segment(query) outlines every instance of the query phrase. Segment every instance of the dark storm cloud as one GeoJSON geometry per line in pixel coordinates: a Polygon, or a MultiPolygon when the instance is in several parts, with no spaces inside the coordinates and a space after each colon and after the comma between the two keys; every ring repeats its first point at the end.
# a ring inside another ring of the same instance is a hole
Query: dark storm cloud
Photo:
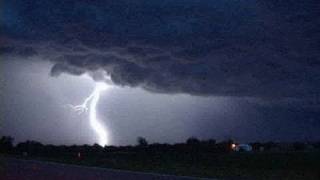
{"type": "Polygon", "coordinates": [[[51,71],[51,75],[58,75],[65,72],[77,75],[98,70],[104,70],[108,72],[115,83],[120,85],[139,86],[151,91],[169,93],[186,93],[198,95],[242,96],[263,97],[318,97],[320,89],[320,20],[320,7],[317,1],[307,0],[303,1],[289,0],[285,1],[277,0],[260,1],[250,0],[243,1],[235,0],[198,1],[192,0],[131,1],[127,0],[89,1],[82,0],[76,1],[56,1],[4,1],[4,6],[0,17],[1,39],[7,38],[7,43],[1,43],[0,48],[1,54],[12,54],[20,56],[37,56],[55,63],[51,71]]]}

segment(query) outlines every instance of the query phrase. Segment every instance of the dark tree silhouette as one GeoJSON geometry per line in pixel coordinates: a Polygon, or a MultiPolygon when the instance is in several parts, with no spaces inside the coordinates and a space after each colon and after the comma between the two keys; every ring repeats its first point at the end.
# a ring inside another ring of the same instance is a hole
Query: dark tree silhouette
{"type": "Polygon", "coordinates": [[[213,145],[211,146],[216,145],[216,140],[214,139],[210,139],[206,141],[203,141],[209,145],[213,145]]]}
{"type": "MultiPolygon", "coordinates": [[[[102,147],[98,144],[90,145],[74,145],[70,146],[64,145],[44,145],[36,141],[27,141],[19,143],[15,146],[13,144],[13,137],[5,136],[0,138],[0,153],[21,155],[33,157],[50,157],[60,159],[62,160],[75,158],[79,160],[78,156],[80,152],[82,159],[91,158],[97,158],[97,159],[109,157],[112,152],[120,156],[125,154],[127,155],[136,153],[145,156],[148,154],[159,155],[159,153],[163,153],[164,155],[181,154],[179,153],[191,155],[189,160],[193,162],[198,162],[199,154],[206,153],[229,153],[234,152],[231,147],[234,141],[230,139],[228,140],[217,142],[214,139],[200,140],[195,137],[190,137],[185,143],[167,144],[161,144],[157,143],[149,144],[145,137],[137,137],[137,146],[108,146],[102,147]]],[[[263,143],[256,142],[251,144],[254,151],[260,151],[260,147],[263,147],[263,151],[274,151],[276,150],[285,152],[294,151],[305,151],[307,148],[307,144],[302,142],[290,143],[275,143],[271,142],[263,143]]],[[[320,142],[309,143],[311,151],[313,149],[317,150],[320,149],[320,142]]]]}
{"type": "Polygon", "coordinates": [[[0,152],[3,153],[10,153],[12,151],[13,147],[13,141],[14,139],[12,137],[8,136],[3,136],[0,140],[0,152]]]}
{"type": "Polygon", "coordinates": [[[28,141],[17,144],[17,146],[16,147],[19,152],[23,153],[25,152],[31,155],[34,155],[42,153],[44,148],[44,145],[39,142],[35,141],[29,141],[28,139],[28,141]]]}
{"type": "Polygon", "coordinates": [[[200,140],[195,137],[191,137],[187,139],[186,143],[189,145],[196,145],[200,144],[200,140]]]}
{"type": "Polygon", "coordinates": [[[148,145],[148,144],[147,140],[143,137],[138,137],[137,140],[138,146],[143,147],[149,146],[148,145]]]}

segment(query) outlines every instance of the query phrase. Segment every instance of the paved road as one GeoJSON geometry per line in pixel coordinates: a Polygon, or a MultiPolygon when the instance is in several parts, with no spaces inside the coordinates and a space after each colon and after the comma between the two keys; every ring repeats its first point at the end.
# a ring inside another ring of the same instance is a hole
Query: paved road
{"type": "Polygon", "coordinates": [[[88,167],[47,162],[37,161],[25,160],[10,158],[0,158],[1,163],[0,176],[0,180],[30,180],[56,180],[61,179],[76,180],[99,179],[122,180],[147,180],[151,179],[160,180],[194,180],[199,178],[184,177],[176,176],[164,175],[148,173],[143,173],[127,171],[107,169],[102,168],[88,167]]]}

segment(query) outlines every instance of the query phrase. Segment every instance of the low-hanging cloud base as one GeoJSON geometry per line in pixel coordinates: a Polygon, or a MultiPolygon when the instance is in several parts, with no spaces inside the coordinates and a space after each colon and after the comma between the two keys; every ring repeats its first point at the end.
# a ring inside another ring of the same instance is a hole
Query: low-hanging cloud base
{"type": "Polygon", "coordinates": [[[35,57],[53,62],[51,75],[56,76],[62,73],[70,73],[76,75],[90,72],[96,80],[104,80],[99,71],[107,72],[115,84],[123,86],[141,87],[149,91],[165,93],[186,93],[194,95],[201,95],[273,98],[318,98],[320,89],[320,32],[320,26],[318,18],[320,14],[318,2],[313,0],[301,1],[281,1],[277,0],[261,1],[231,1],[227,0],[207,1],[197,1],[193,0],[181,1],[134,1],[124,0],[90,1],[81,0],[72,2],[60,1],[31,2],[25,3],[18,1],[4,1],[4,6],[0,21],[1,36],[0,52],[4,58],[9,57],[35,57]]]}

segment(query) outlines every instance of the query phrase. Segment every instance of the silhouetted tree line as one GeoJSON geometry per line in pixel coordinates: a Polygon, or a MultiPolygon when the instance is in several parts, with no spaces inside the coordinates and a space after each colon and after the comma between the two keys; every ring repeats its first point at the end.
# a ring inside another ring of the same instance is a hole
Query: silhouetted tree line
{"type": "Polygon", "coordinates": [[[13,138],[8,136],[3,136],[2,138],[1,136],[0,143],[0,153],[7,153],[12,152],[14,147],[13,144],[13,138]]]}
{"type": "MultiPolygon", "coordinates": [[[[63,145],[43,145],[42,143],[35,141],[27,141],[19,143],[14,146],[13,143],[13,138],[8,136],[3,136],[0,140],[0,153],[21,155],[28,156],[60,157],[74,157],[78,154],[79,158],[90,156],[102,157],[109,153],[118,153],[123,154],[144,152],[142,153],[164,153],[168,152],[179,153],[190,153],[194,154],[201,153],[227,153],[232,151],[232,145],[235,141],[228,140],[217,143],[214,139],[204,140],[200,140],[195,137],[188,138],[185,143],[168,144],[164,143],[164,144],[157,143],[149,144],[145,138],[141,137],[137,137],[137,145],[133,146],[130,145],[126,146],[108,146],[102,147],[98,144],[90,145],[73,145],[69,146],[63,145]]],[[[264,151],[280,151],[284,149],[287,151],[300,151],[307,150],[312,146],[313,149],[320,149],[320,142],[314,143],[303,143],[299,142],[291,143],[276,143],[272,142],[262,143],[257,142],[253,143],[250,143],[254,151],[260,151],[262,146],[264,151]]]]}

